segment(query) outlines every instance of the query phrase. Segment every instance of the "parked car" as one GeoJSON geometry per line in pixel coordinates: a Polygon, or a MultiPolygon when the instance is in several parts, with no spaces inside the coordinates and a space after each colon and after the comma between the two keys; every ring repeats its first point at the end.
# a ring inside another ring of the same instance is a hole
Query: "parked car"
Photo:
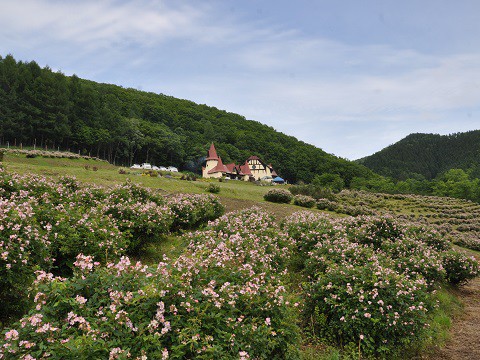
{"type": "Polygon", "coordinates": [[[163,166],[160,166],[159,169],[161,171],[167,171],[167,168],[163,166]]]}
{"type": "Polygon", "coordinates": [[[156,166],[152,166],[152,168],[150,169],[157,171],[161,170],[160,169],[160,168],[156,166]]]}
{"type": "Polygon", "coordinates": [[[142,166],[138,164],[135,164],[129,168],[133,169],[142,169],[142,166]]]}
{"type": "Polygon", "coordinates": [[[152,167],[150,163],[143,163],[142,166],[143,169],[152,169],[152,167]]]}
{"type": "Polygon", "coordinates": [[[170,166],[165,170],[172,172],[178,172],[178,169],[176,167],[170,166]]]}

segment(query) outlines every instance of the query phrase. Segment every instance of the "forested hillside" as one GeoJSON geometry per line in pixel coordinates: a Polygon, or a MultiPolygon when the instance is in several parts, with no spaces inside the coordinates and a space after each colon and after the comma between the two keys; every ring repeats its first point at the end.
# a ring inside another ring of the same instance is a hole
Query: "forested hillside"
{"type": "Polygon", "coordinates": [[[348,187],[353,177],[370,178],[373,173],[365,167],[326,153],[320,149],[279,132],[256,121],[246,120],[243,116],[161,94],[149,93],[107,84],[101,84],[81,79],[74,75],[70,77],[40,66],[34,62],[16,61],[10,54],[4,58],[0,57],[0,140],[2,145],[9,144],[63,149],[103,158],[114,164],[125,165],[147,161],[160,165],[176,165],[183,169],[198,171],[211,142],[215,143],[217,149],[224,162],[242,162],[251,155],[257,155],[273,165],[279,174],[292,182],[302,181],[310,182],[316,174],[331,173],[340,175],[348,187]]]}
{"type": "Polygon", "coordinates": [[[416,178],[420,175],[430,180],[451,169],[463,169],[475,177],[479,177],[480,173],[480,130],[443,136],[436,134],[412,134],[392,145],[370,156],[357,161],[378,173],[395,179],[402,180],[409,178],[416,178]]]}

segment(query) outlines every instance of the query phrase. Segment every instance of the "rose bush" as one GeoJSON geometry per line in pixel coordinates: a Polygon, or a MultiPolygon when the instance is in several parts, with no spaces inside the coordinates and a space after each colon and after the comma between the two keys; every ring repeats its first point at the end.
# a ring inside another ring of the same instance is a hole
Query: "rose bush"
{"type": "Polygon", "coordinates": [[[0,355],[7,359],[49,356],[53,359],[80,356],[88,358],[143,358],[254,359],[298,359],[299,330],[296,324],[297,308],[284,286],[285,266],[275,261],[285,250],[289,240],[285,238],[276,246],[275,229],[266,227],[264,233],[258,231],[258,220],[266,225],[270,218],[256,210],[229,215],[211,223],[208,230],[187,235],[191,242],[186,252],[175,261],[166,260],[155,267],[148,267],[138,263],[132,264],[127,257],[102,267],[90,257],[81,255],[77,256],[75,275],[69,279],[57,278],[41,272],[37,279],[36,307],[10,329],[5,330],[3,339],[0,343],[0,355]]]}
{"type": "Polygon", "coordinates": [[[316,204],[316,200],[312,197],[304,195],[295,195],[293,200],[295,205],[303,207],[310,208],[314,207],[316,204]]]}
{"type": "Polygon", "coordinates": [[[290,203],[292,200],[293,196],[289,191],[282,189],[271,189],[264,195],[264,199],[267,201],[278,203],[290,203]]]}
{"type": "Polygon", "coordinates": [[[177,194],[167,199],[167,204],[173,213],[174,218],[173,220],[172,229],[176,230],[181,229],[191,229],[199,226],[217,218],[224,213],[224,206],[219,202],[218,198],[212,195],[194,194],[177,194]]]}
{"type": "Polygon", "coordinates": [[[301,212],[288,217],[282,225],[285,230],[296,242],[294,250],[297,254],[295,267],[304,273],[306,280],[303,285],[303,294],[305,303],[304,324],[306,330],[326,341],[346,349],[357,349],[367,356],[394,357],[423,334],[429,322],[429,314],[435,311],[435,289],[447,282],[456,284],[476,276],[478,272],[478,263],[451,249],[451,244],[444,240],[439,232],[387,216],[379,217],[365,216],[353,218],[333,219],[326,215],[301,212]]]}
{"type": "Polygon", "coordinates": [[[129,183],[109,189],[92,186],[86,187],[80,185],[73,177],[62,177],[58,181],[35,175],[11,175],[0,168],[0,241],[1,247],[0,270],[1,274],[0,299],[3,305],[0,311],[0,320],[6,320],[21,314],[29,306],[28,289],[34,277],[34,270],[51,271],[57,275],[66,276],[71,275],[76,255],[80,253],[93,257],[102,264],[120,259],[123,254],[136,252],[145,242],[154,240],[168,234],[175,225],[177,229],[194,227],[220,216],[224,208],[215,197],[206,195],[192,196],[178,195],[168,200],[148,189],[129,183]],[[184,214],[177,212],[179,208],[184,210],[184,214]],[[184,220],[175,222],[179,218],[184,220]]]}

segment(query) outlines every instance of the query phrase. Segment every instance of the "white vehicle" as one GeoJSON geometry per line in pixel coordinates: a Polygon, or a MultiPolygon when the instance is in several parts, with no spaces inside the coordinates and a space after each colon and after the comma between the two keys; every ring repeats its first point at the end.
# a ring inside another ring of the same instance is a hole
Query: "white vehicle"
{"type": "Polygon", "coordinates": [[[161,171],[167,171],[167,168],[163,166],[160,166],[159,169],[161,171]]]}
{"type": "Polygon", "coordinates": [[[160,170],[160,168],[156,166],[152,166],[152,168],[151,169],[156,171],[160,170]]]}
{"type": "Polygon", "coordinates": [[[129,168],[133,169],[142,169],[142,166],[138,164],[135,164],[129,168]]]}
{"type": "Polygon", "coordinates": [[[141,165],[143,169],[152,169],[152,167],[150,163],[144,163],[141,165]]]}
{"type": "Polygon", "coordinates": [[[178,169],[176,167],[170,166],[165,170],[172,172],[178,172],[178,169]]]}

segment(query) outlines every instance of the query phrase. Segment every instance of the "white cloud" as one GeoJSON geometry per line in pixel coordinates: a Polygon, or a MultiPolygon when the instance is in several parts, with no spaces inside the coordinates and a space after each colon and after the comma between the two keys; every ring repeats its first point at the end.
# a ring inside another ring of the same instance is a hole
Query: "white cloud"
{"type": "Polygon", "coordinates": [[[172,39],[187,38],[208,42],[228,35],[228,29],[221,29],[208,25],[205,20],[208,13],[208,7],[197,4],[193,5],[174,3],[168,6],[162,1],[139,1],[122,3],[113,1],[97,1],[93,0],[75,1],[22,0],[24,1],[5,1],[0,4],[0,23],[11,32],[33,35],[40,32],[45,42],[54,41],[65,41],[95,49],[105,46],[115,45],[120,46],[133,42],[137,45],[150,46],[172,39]]]}
{"type": "Polygon", "coordinates": [[[465,130],[465,126],[451,117],[463,109],[480,109],[480,52],[436,56],[406,48],[397,48],[387,44],[353,45],[330,38],[309,35],[298,29],[286,28],[266,22],[246,21],[211,2],[175,1],[98,1],[6,0],[0,2],[0,51],[13,52],[21,48],[33,60],[40,54],[54,67],[72,71],[94,80],[136,87],[184,98],[242,114],[248,118],[260,121],[337,154],[351,158],[366,155],[373,146],[384,146],[413,131],[458,129],[465,130]],[[375,132],[374,140],[367,135],[375,132]]]}

